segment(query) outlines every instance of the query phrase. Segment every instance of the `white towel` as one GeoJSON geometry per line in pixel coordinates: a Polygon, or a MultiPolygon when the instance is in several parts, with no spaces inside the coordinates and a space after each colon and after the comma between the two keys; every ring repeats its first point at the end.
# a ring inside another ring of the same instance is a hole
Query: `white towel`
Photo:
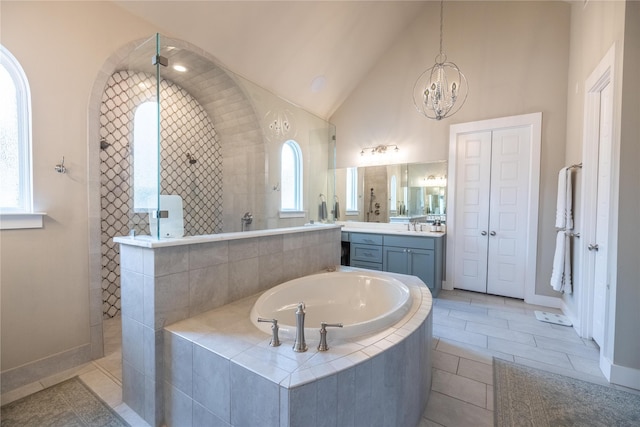
{"type": "Polygon", "coordinates": [[[556,243],[556,247],[553,262],[552,273],[550,281],[550,284],[553,289],[557,291],[561,291],[568,294],[572,294],[571,261],[571,244],[570,237],[562,230],[557,232],[556,243]]]}
{"type": "Polygon", "coordinates": [[[558,176],[557,204],[556,213],[556,220],[555,224],[556,228],[560,228],[569,230],[573,229],[572,197],[572,182],[571,175],[572,169],[568,167],[560,169],[558,176]]]}

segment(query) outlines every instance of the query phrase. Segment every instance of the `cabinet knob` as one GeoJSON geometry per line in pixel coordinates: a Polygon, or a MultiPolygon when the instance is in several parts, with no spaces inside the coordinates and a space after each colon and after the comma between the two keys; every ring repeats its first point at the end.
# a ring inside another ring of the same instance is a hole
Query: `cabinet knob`
{"type": "Polygon", "coordinates": [[[491,231],[489,234],[492,236],[495,236],[496,234],[496,232],[495,231],[491,231]]]}
{"type": "Polygon", "coordinates": [[[483,232],[482,230],[480,234],[483,236],[486,236],[487,234],[487,232],[483,230],[483,232]]]}

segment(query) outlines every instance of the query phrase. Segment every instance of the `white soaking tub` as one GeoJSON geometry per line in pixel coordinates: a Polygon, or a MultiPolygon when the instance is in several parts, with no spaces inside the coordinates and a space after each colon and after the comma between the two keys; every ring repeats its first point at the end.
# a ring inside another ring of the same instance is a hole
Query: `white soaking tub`
{"type": "Polygon", "coordinates": [[[267,333],[271,333],[271,324],[256,321],[260,318],[277,319],[281,338],[294,338],[296,331],[295,312],[300,301],[305,303],[305,334],[307,338],[316,336],[322,322],[343,324],[343,328],[332,328],[329,333],[332,340],[345,340],[375,333],[386,329],[404,317],[411,307],[411,295],[408,287],[398,280],[383,273],[352,271],[337,271],[307,276],[286,282],[264,292],[255,303],[250,314],[251,320],[256,327],[267,333]]]}

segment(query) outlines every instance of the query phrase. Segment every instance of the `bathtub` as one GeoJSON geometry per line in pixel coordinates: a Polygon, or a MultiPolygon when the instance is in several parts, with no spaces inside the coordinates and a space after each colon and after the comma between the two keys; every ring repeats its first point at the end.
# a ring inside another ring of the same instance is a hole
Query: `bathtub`
{"type": "Polygon", "coordinates": [[[263,293],[254,304],[250,313],[252,323],[261,330],[271,334],[271,324],[256,321],[260,317],[278,320],[280,338],[293,339],[296,333],[295,312],[299,302],[305,302],[305,335],[308,339],[317,335],[321,322],[334,323],[342,323],[344,328],[332,328],[329,333],[332,340],[346,340],[371,334],[384,330],[405,316],[411,307],[411,295],[408,287],[393,277],[372,272],[346,271],[337,271],[308,276],[286,282],[263,293]]]}

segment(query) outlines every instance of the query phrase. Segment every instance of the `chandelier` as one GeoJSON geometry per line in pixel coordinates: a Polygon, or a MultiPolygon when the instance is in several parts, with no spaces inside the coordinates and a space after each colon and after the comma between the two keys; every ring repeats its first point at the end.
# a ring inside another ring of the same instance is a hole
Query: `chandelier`
{"type": "Polygon", "coordinates": [[[435,58],[435,65],[421,74],[414,85],[413,94],[414,104],[418,112],[430,119],[440,120],[453,115],[460,109],[466,100],[468,88],[467,80],[456,64],[447,61],[447,57],[443,51],[443,0],[440,1],[440,52],[435,58]]]}

